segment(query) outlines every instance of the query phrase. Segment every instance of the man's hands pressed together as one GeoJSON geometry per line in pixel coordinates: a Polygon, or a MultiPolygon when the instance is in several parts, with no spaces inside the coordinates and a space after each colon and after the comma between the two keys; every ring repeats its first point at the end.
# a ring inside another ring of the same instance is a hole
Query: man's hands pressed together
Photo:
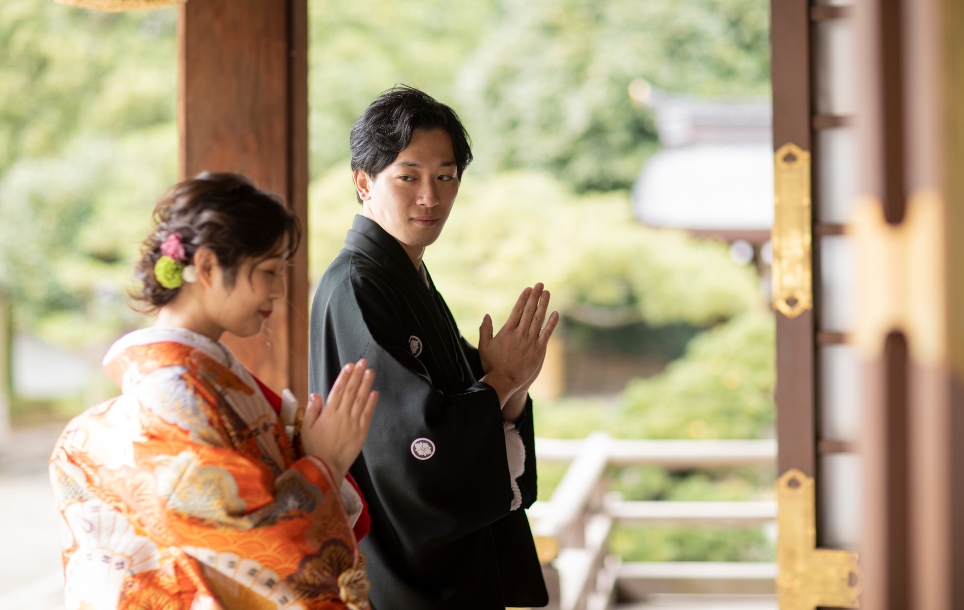
{"type": "Polygon", "coordinates": [[[550,297],[540,282],[532,288],[526,288],[517,301],[508,319],[495,337],[491,317],[486,315],[480,328],[479,350],[485,375],[482,380],[494,388],[498,394],[504,419],[515,422],[522,414],[528,389],[538,376],[543,364],[549,339],[559,320],[559,314],[553,311],[545,325],[550,297]]]}

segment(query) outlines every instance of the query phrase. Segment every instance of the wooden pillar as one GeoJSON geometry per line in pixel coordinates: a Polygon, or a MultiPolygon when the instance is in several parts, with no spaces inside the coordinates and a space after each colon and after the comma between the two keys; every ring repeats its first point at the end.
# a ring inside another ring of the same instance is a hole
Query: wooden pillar
{"type": "Polygon", "coordinates": [[[262,334],[250,339],[225,338],[237,356],[260,379],[277,391],[290,387],[303,403],[307,398],[308,313],[307,212],[308,163],[307,104],[308,43],[307,0],[194,0],[180,5],[180,174],[185,178],[203,171],[233,171],[249,176],[260,188],[281,195],[301,220],[304,238],[288,274],[287,304],[278,315],[273,315],[262,334]]]}
{"type": "Polygon", "coordinates": [[[864,462],[866,483],[862,553],[866,586],[862,606],[882,610],[949,610],[964,607],[964,354],[964,329],[958,312],[964,293],[964,181],[960,176],[964,150],[964,42],[956,26],[964,16],[960,3],[931,0],[861,0],[857,10],[860,87],[860,200],[854,231],[858,246],[859,320],[856,338],[864,363],[864,462]]]}
{"type": "MultiPolygon", "coordinates": [[[[776,356],[777,374],[775,397],[777,405],[777,435],[779,443],[778,475],[795,468],[811,477],[816,475],[816,456],[814,354],[814,316],[812,306],[791,317],[777,310],[776,356]]],[[[809,2],[805,0],[775,0],[771,3],[772,17],[772,32],[773,140],[774,152],[789,144],[795,146],[809,154],[811,147],[810,20],[809,2]]],[[[805,180],[810,181],[809,171],[805,180]]]]}

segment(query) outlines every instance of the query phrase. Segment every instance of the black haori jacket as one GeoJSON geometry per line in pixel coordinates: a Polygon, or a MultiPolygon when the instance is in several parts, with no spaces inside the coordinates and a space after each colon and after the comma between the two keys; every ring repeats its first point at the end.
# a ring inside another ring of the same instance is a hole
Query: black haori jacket
{"type": "Polygon", "coordinates": [[[483,375],[478,351],[462,338],[451,313],[430,279],[426,283],[399,243],[375,222],[357,215],[342,250],[322,277],[311,308],[311,390],[326,396],[343,364],[365,358],[377,373],[374,387],[381,394],[366,444],[351,470],[368,503],[372,521],[370,535],[360,543],[367,558],[375,610],[490,609],[545,606],[549,600],[525,511],[535,501],[537,484],[531,399],[517,429],[525,450],[524,473],[512,482],[506,446],[509,442],[495,389],[477,380],[483,375]]]}

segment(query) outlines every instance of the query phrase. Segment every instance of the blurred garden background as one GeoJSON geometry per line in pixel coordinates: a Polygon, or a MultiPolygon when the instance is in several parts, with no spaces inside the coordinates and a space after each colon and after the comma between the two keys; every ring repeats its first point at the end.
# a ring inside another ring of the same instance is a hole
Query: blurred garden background
{"type": "MultiPolygon", "coordinates": [[[[729,243],[642,225],[633,216],[630,190],[649,159],[661,149],[654,111],[637,92],[658,90],[685,97],[769,102],[769,3],[764,0],[372,0],[335,2],[311,1],[311,121],[310,259],[313,282],[336,254],[357,207],[348,166],[348,132],[355,118],[377,94],[399,82],[418,87],[456,108],[473,138],[476,160],[466,173],[457,205],[439,243],[429,249],[425,260],[468,340],[474,340],[485,312],[500,321],[523,286],[545,281],[564,320],[537,404],[537,436],[579,438],[601,429],[618,438],[756,439],[773,437],[774,322],[765,298],[765,260],[735,256],[729,243]]],[[[130,311],[126,296],[140,240],[149,230],[152,205],[177,178],[177,9],[111,14],[70,8],[45,0],[4,0],[0,5],[0,344],[0,388],[15,428],[62,420],[118,392],[100,371],[100,359],[117,336],[151,322],[130,311]]],[[[628,560],[765,561],[774,557],[772,532],[761,529],[647,527],[618,529],[610,548],[628,560]]],[[[610,485],[628,500],[770,500],[774,474],[770,469],[674,472],[635,467],[611,470],[610,485]]],[[[566,467],[549,465],[540,469],[540,498],[547,499],[566,467]]]]}

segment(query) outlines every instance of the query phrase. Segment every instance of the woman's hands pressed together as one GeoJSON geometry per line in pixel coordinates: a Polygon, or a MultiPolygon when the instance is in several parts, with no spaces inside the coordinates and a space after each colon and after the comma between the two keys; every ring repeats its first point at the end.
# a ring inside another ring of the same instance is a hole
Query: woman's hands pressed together
{"type": "Polygon", "coordinates": [[[368,369],[366,360],[361,360],[356,364],[344,365],[329,394],[327,404],[323,403],[321,395],[311,394],[301,427],[301,440],[304,454],[317,457],[325,462],[337,483],[344,477],[362,449],[372,420],[373,412],[378,400],[378,392],[371,390],[376,371],[368,369]]]}
{"type": "Polygon", "coordinates": [[[498,333],[493,337],[493,325],[490,316],[486,315],[480,328],[479,350],[485,375],[482,380],[492,386],[496,391],[503,409],[504,420],[514,421],[518,419],[525,405],[525,394],[540,372],[544,360],[549,339],[559,321],[559,314],[554,312],[547,317],[550,295],[540,283],[523,291],[512,310],[508,319],[498,333]]]}

